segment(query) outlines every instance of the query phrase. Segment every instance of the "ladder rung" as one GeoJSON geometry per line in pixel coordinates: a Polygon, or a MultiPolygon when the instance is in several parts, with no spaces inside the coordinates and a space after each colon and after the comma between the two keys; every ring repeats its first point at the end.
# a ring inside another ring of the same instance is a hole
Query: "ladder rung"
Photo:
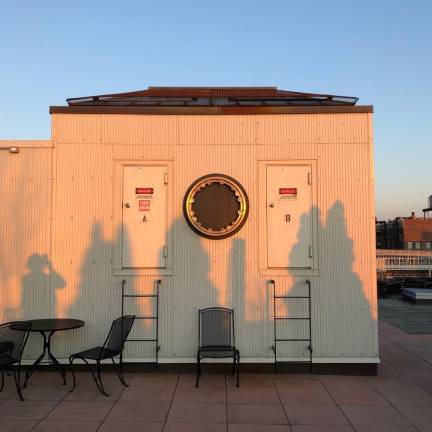
{"type": "Polygon", "coordinates": [[[280,299],[308,299],[311,297],[307,296],[276,296],[273,298],[280,299]]]}
{"type": "Polygon", "coordinates": [[[155,298],[159,296],[154,294],[150,295],[136,295],[128,294],[126,295],[127,294],[123,295],[123,297],[127,297],[131,298],[129,297],[136,298],[155,298]]]}
{"type": "Polygon", "coordinates": [[[127,339],[126,342],[157,342],[157,339],[127,339]]]}
{"type": "Polygon", "coordinates": [[[312,318],[310,317],[276,317],[273,319],[278,320],[309,320],[312,318]]]}
{"type": "Polygon", "coordinates": [[[136,316],[135,319],[139,319],[144,320],[148,319],[149,320],[156,320],[159,318],[155,316],[136,316]]]}
{"type": "Polygon", "coordinates": [[[311,342],[311,339],[275,339],[276,342],[282,342],[299,341],[306,341],[311,342]]]}

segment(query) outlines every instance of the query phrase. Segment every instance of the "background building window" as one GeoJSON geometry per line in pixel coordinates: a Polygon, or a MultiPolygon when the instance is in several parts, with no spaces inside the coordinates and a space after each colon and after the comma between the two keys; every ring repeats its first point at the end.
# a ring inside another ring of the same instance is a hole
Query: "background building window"
{"type": "Polygon", "coordinates": [[[407,244],[407,249],[411,249],[412,251],[413,247],[413,243],[412,241],[408,241],[407,244]]]}
{"type": "Polygon", "coordinates": [[[432,242],[430,241],[426,241],[425,244],[425,249],[430,250],[432,249],[432,242]]]}
{"type": "Polygon", "coordinates": [[[415,244],[415,249],[417,250],[421,250],[421,243],[420,241],[416,241],[415,244]]]}

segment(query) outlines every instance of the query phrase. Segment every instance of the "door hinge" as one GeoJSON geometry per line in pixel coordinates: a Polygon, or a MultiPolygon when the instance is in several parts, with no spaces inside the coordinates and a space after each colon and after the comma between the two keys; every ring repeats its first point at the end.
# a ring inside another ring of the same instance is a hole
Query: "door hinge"
{"type": "Polygon", "coordinates": [[[168,184],[168,173],[164,173],[164,184],[168,184]]]}
{"type": "Polygon", "coordinates": [[[313,256],[313,246],[309,246],[309,257],[312,258],[313,256]]]}
{"type": "Polygon", "coordinates": [[[311,185],[312,183],[312,174],[310,171],[308,174],[308,185],[311,185]]]}
{"type": "Polygon", "coordinates": [[[165,245],[163,251],[164,249],[164,257],[168,257],[168,247],[169,246],[165,245]]]}

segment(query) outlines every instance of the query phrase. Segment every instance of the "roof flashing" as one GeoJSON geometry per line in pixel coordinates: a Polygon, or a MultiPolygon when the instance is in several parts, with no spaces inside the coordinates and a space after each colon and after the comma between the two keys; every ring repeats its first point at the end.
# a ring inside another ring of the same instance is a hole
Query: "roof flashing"
{"type": "Polygon", "coordinates": [[[126,106],[145,107],[154,106],[193,107],[198,106],[202,107],[229,106],[344,106],[353,106],[359,101],[357,97],[312,93],[308,93],[280,90],[276,87],[150,87],[146,90],[71,98],[66,99],[69,106],[126,106]]]}

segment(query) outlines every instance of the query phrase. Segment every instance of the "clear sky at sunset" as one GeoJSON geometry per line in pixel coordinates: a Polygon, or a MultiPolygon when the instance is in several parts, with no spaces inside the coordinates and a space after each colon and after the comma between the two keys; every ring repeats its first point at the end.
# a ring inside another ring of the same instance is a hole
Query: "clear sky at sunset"
{"type": "Polygon", "coordinates": [[[374,104],[375,150],[377,189],[377,216],[384,218],[418,212],[426,206],[426,197],[432,193],[432,16],[432,0],[390,0],[214,1],[80,1],[14,1],[0,1],[0,139],[44,139],[50,136],[49,105],[63,105],[68,97],[144,89],[150,85],[221,86],[261,86],[274,85],[287,90],[318,92],[357,96],[360,104],[374,104]]]}

